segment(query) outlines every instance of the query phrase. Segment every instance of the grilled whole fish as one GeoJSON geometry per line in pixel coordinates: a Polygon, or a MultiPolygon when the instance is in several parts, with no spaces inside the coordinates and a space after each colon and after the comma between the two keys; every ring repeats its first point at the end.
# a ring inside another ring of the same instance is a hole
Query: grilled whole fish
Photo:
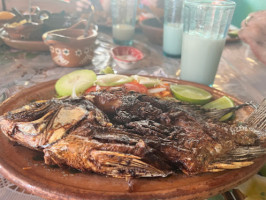
{"type": "Polygon", "coordinates": [[[196,174],[209,171],[218,171],[251,165],[254,158],[266,154],[265,146],[266,106],[266,99],[244,124],[240,125],[217,122],[212,116],[211,112],[204,110],[198,106],[190,105],[170,100],[165,100],[136,93],[126,92],[120,89],[112,91],[93,92],[85,96],[74,98],[54,99],[34,102],[21,108],[6,113],[0,117],[0,124],[2,132],[10,139],[30,148],[43,151],[46,164],[56,164],[60,166],[69,166],[84,171],[92,171],[98,173],[120,178],[129,177],[151,177],[160,176],[164,177],[179,170],[189,174],[196,174]]]}

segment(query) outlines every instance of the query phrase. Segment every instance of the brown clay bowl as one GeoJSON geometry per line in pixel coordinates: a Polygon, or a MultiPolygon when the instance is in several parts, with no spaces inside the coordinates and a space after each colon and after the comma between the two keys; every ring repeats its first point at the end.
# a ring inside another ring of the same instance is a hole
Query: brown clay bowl
{"type": "Polygon", "coordinates": [[[160,45],[162,45],[163,37],[163,24],[162,24],[155,18],[149,18],[144,20],[143,19],[140,23],[140,26],[144,34],[150,41],[151,42],[160,45]]]}
{"type": "Polygon", "coordinates": [[[97,31],[92,29],[88,31],[87,37],[84,37],[84,29],[77,28],[77,24],[71,27],[66,29],[59,29],[47,32],[43,36],[44,43],[49,46],[50,51],[53,61],[58,65],[64,67],[77,67],[84,66],[90,64],[93,57],[95,46],[95,42],[97,35],[97,31]]]}
{"type": "Polygon", "coordinates": [[[37,41],[41,41],[42,39],[42,35],[44,31],[44,27],[42,23],[38,23],[32,22],[31,23],[27,22],[23,24],[19,24],[15,26],[12,26],[12,24],[5,24],[3,28],[7,32],[10,39],[19,40],[26,40],[37,41]]]}

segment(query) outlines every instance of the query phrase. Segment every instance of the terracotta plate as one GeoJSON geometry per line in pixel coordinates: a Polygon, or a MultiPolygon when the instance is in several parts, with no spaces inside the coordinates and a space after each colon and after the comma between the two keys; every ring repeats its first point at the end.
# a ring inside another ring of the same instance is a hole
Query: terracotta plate
{"type": "MultiPolygon", "coordinates": [[[[265,161],[265,157],[256,159],[254,165],[236,170],[229,170],[217,173],[206,173],[195,176],[188,176],[181,173],[164,178],[142,178],[134,180],[133,192],[128,192],[128,183],[123,179],[117,179],[91,173],[73,173],[66,169],[52,168],[43,164],[43,161],[37,161],[34,158],[38,153],[21,146],[14,145],[14,143],[10,141],[0,132],[0,173],[14,183],[32,193],[48,199],[135,199],[177,199],[181,200],[190,199],[203,199],[228,190],[248,179],[258,171],[265,161]]],[[[0,107],[0,115],[8,111],[21,106],[34,100],[43,99],[48,99],[54,96],[54,87],[55,81],[49,81],[21,91],[4,102],[0,107]]],[[[205,89],[209,91],[216,97],[224,95],[224,93],[209,87],[182,81],[171,79],[164,79],[173,82],[191,84],[205,89]]],[[[238,113],[238,117],[247,117],[252,109],[247,108],[238,113]]],[[[241,101],[227,94],[226,95],[230,97],[237,103],[241,103],[241,101]]]]}
{"type": "Polygon", "coordinates": [[[33,41],[19,40],[15,40],[8,38],[10,37],[4,36],[2,35],[1,37],[5,44],[13,48],[21,50],[32,51],[48,51],[49,49],[50,48],[46,45],[45,45],[43,41],[33,41]]]}

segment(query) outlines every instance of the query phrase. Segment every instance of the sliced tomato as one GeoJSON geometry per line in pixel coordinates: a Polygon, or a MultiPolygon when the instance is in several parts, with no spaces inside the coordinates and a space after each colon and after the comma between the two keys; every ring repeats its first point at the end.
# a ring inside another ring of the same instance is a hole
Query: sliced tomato
{"type": "Polygon", "coordinates": [[[85,91],[85,95],[86,94],[90,92],[95,92],[96,90],[96,86],[93,86],[89,88],[85,91]]]}
{"type": "Polygon", "coordinates": [[[140,93],[146,94],[147,93],[147,89],[144,85],[140,84],[136,81],[135,80],[129,83],[126,83],[122,86],[128,91],[134,91],[140,93]]]}
{"type": "MultiPolygon", "coordinates": [[[[140,93],[147,94],[147,89],[144,85],[140,84],[136,81],[135,80],[133,81],[128,83],[122,84],[124,85],[117,86],[114,88],[119,87],[123,87],[127,90],[125,91],[134,91],[140,93]]],[[[93,86],[89,88],[85,91],[85,95],[86,94],[90,92],[93,92],[103,90],[108,90],[113,88],[115,87],[103,86],[93,86]]]]}
{"type": "Polygon", "coordinates": [[[90,92],[93,92],[103,90],[110,88],[109,86],[93,86],[89,88],[85,91],[85,95],[86,94],[90,92]]]}

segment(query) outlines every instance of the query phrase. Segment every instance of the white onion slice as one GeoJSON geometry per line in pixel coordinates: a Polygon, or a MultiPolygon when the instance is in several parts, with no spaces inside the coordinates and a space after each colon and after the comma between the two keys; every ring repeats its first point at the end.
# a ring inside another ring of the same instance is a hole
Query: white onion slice
{"type": "Polygon", "coordinates": [[[166,90],[166,88],[152,88],[154,89],[150,89],[149,88],[148,93],[152,93],[150,94],[154,93],[158,93],[166,90]]]}

